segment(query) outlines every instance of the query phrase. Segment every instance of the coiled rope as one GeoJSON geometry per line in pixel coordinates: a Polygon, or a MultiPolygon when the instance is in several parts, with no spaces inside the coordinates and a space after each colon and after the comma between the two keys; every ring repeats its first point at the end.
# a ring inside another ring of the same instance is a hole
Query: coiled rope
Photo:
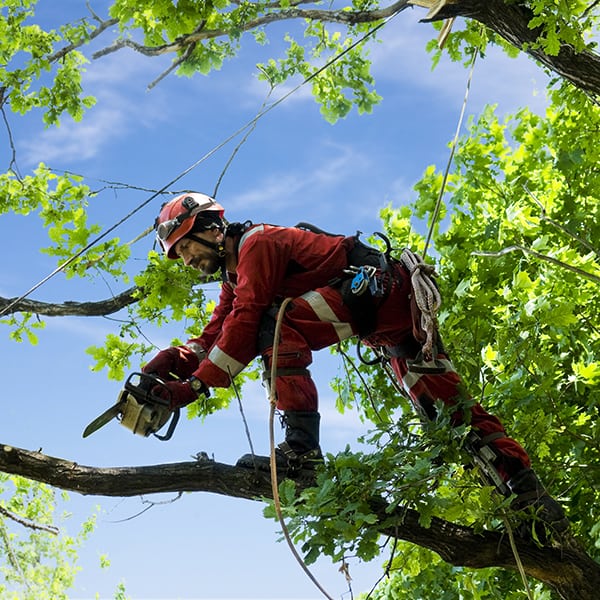
{"type": "Polygon", "coordinates": [[[422,256],[416,254],[406,247],[403,251],[400,260],[409,272],[415,301],[420,313],[420,327],[426,339],[422,344],[422,350],[425,360],[431,360],[436,339],[437,323],[437,313],[441,305],[441,297],[438,289],[432,277],[435,273],[435,267],[424,262],[440,212],[441,204],[445,190],[464,117],[476,60],[479,53],[479,47],[474,48],[461,110],[451,145],[451,149],[434,209],[422,256]]]}
{"type": "Polygon", "coordinates": [[[436,274],[434,266],[424,262],[423,258],[406,247],[402,252],[400,259],[410,274],[412,290],[415,302],[420,312],[420,326],[425,336],[425,340],[422,344],[422,351],[425,359],[430,361],[433,357],[433,346],[436,342],[437,328],[437,313],[441,305],[441,296],[432,276],[436,274]]]}

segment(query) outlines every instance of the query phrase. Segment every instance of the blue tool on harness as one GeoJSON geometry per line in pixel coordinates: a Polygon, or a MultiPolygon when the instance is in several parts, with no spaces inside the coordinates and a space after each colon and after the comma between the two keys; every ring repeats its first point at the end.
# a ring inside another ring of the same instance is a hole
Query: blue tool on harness
{"type": "Polygon", "coordinates": [[[359,296],[365,293],[368,289],[373,297],[379,297],[383,296],[385,291],[380,276],[375,266],[367,265],[357,267],[352,265],[345,271],[348,273],[354,275],[350,285],[352,294],[359,296]]]}

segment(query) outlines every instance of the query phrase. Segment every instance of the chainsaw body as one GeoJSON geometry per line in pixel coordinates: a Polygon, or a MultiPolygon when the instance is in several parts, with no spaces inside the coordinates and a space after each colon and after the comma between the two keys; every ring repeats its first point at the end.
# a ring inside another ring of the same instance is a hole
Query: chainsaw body
{"type": "Polygon", "coordinates": [[[122,425],[134,433],[146,437],[152,434],[160,440],[165,441],[171,438],[180,416],[180,409],[171,410],[170,405],[170,399],[171,393],[164,380],[152,374],[138,373],[132,373],[127,379],[118,397],[117,403],[99,416],[87,426],[83,434],[83,438],[96,431],[114,418],[122,425]],[[156,433],[168,423],[168,427],[164,436],[156,433]]]}

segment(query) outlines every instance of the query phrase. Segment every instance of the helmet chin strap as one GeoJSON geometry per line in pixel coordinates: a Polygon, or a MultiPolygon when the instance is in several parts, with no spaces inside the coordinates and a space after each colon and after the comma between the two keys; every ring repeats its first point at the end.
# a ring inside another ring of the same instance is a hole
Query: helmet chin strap
{"type": "Polygon", "coordinates": [[[223,242],[211,242],[199,237],[192,233],[188,233],[185,237],[189,238],[215,251],[220,259],[224,259],[226,255],[225,246],[223,242]]]}

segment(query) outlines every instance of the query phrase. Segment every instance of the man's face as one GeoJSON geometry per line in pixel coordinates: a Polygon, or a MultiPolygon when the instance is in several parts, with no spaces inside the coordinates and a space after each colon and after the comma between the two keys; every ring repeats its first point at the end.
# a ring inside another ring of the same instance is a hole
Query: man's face
{"type": "MultiPolygon", "coordinates": [[[[216,251],[192,239],[184,237],[175,245],[175,252],[183,261],[185,265],[196,269],[206,275],[211,275],[217,272],[221,265],[221,261],[216,251]]],[[[215,244],[223,235],[216,229],[217,233],[212,232],[214,231],[194,233],[195,236],[215,244]]]]}

